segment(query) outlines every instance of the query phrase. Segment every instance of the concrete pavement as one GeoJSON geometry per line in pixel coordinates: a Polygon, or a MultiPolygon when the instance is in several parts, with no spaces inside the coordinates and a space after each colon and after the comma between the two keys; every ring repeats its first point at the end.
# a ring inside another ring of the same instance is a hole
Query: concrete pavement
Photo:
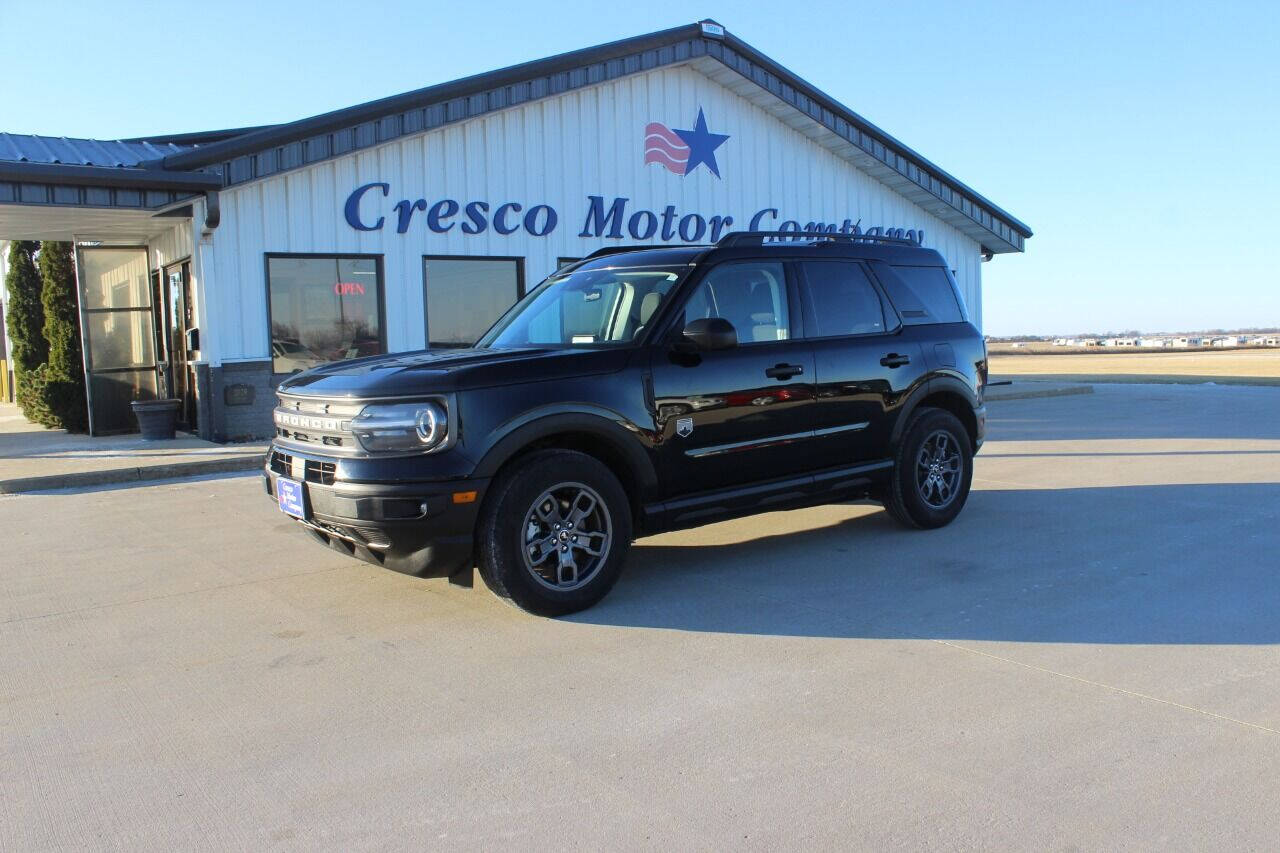
{"type": "Polygon", "coordinates": [[[144,441],[136,434],[94,437],[45,428],[27,421],[15,404],[0,403],[0,495],[57,488],[94,486],[249,470],[261,467],[267,444],[216,444],[185,433],[166,441],[144,441]]]}
{"type": "MultiPolygon", "coordinates": [[[[0,403],[0,495],[64,488],[140,482],[260,469],[267,443],[216,444],[182,432],[173,440],[159,442],[145,441],[135,434],[92,438],[45,428],[27,421],[14,404],[0,403]]],[[[1090,385],[1018,380],[1015,384],[990,388],[987,396],[989,401],[1068,395],[1092,392],[1090,385]]]]}
{"type": "Polygon", "coordinates": [[[560,622],[529,617],[476,590],[409,578],[346,559],[309,542],[270,505],[253,476],[93,491],[0,497],[5,530],[0,585],[0,848],[545,849],[1010,848],[1269,849],[1280,834],[1274,799],[1280,756],[1280,636],[1276,509],[1280,495],[1280,391],[1274,388],[1100,387],[1091,395],[1010,401],[994,408],[970,503],[954,526],[935,532],[900,531],[875,506],[847,505],[762,516],[638,541],[621,583],[598,608],[560,622]]]}

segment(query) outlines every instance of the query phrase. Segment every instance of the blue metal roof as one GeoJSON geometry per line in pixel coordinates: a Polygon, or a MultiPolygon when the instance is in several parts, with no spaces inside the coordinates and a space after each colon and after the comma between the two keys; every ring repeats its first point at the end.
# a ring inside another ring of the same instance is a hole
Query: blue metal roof
{"type": "Polygon", "coordinates": [[[137,167],[144,161],[156,159],[194,149],[195,145],[179,145],[169,142],[157,144],[143,140],[118,141],[17,134],[0,132],[0,161],[122,168],[137,167]]]}

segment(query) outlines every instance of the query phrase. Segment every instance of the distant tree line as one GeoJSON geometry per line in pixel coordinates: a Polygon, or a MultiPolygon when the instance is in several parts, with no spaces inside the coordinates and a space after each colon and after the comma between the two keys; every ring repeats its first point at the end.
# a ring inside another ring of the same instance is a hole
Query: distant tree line
{"type": "Polygon", "coordinates": [[[1135,338],[1147,336],[1180,337],[1192,336],[1197,337],[1207,337],[1227,335],[1255,335],[1280,333],[1280,328],[1250,327],[1237,329],[1216,329],[1185,331],[1157,332],[1145,332],[1134,330],[1042,335],[986,336],[988,341],[1000,343],[1027,342],[1051,342],[1058,338],[1074,338],[1078,339],[1135,338]]]}

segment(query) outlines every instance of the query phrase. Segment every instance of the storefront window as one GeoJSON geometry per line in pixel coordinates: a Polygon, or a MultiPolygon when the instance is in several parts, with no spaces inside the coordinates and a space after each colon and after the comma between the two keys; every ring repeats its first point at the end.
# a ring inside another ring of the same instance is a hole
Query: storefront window
{"type": "Polygon", "coordinates": [[[424,258],[424,281],[427,318],[427,340],[432,347],[469,346],[479,339],[523,294],[522,259],[516,258],[466,257],[468,258],[429,256],[424,258]]]}
{"type": "Polygon", "coordinates": [[[270,255],[267,261],[268,287],[270,299],[272,361],[274,372],[287,374],[299,372],[323,363],[385,353],[385,342],[382,321],[383,285],[380,258],[371,256],[310,256],[270,255]]]}

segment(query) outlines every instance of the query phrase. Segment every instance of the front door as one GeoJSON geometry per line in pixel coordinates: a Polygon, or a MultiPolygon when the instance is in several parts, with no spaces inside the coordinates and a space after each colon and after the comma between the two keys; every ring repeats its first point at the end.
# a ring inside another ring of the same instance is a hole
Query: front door
{"type": "Polygon", "coordinates": [[[192,369],[189,364],[191,352],[188,333],[195,328],[191,288],[190,261],[184,261],[165,268],[163,285],[167,340],[167,373],[169,381],[168,393],[173,398],[182,401],[177,415],[179,428],[194,432],[196,427],[195,383],[192,369]]]}
{"type": "Polygon", "coordinates": [[[134,431],[138,428],[130,404],[133,400],[153,400],[157,394],[157,374],[154,341],[152,286],[146,247],[97,247],[83,246],[78,248],[78,278],[91,434],[96,435],[134,431]]]}
{"type": "Polygon", "coordinates": [[[793,302],[784,264],[776,261],[743,261],[715,265],[692,291],[664,340],[653,348],[651,365],[660,444],[659,455],[667,497],[677,497],[786,477],[810,469],[807,419],[813,399],[814,361],[811,346],[794,338],[791,320],[793,302]],[[689,321],[707,317],[721,317],[732,322],[740,343],[726,350],[689,352],[674,345],[674,339],[689,321]]]}

